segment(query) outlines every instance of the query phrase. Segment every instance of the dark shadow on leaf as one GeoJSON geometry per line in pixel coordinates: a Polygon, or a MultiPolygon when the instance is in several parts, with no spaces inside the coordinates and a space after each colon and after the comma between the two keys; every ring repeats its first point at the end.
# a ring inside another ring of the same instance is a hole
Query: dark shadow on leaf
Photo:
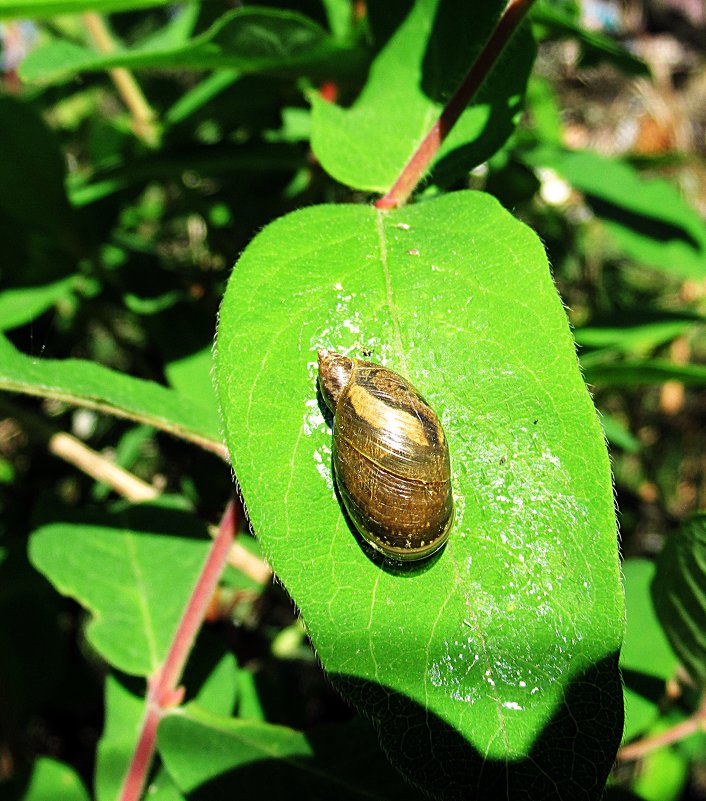
{"type": "Polygon", "coordinates": [[[308,732],[307,738],[313,753],[308,757],[289,756],[278,759],[255,759],[247,764],[224,772],[199,786],[188,795],[189,801],[217,801],[256,794],[266,787],[268,799],[359,799],[373,797],[416,799],[422,797],[419,792],[447,801],[597,801],[601,796],[621,738],[624,716],[616,652],[571,681],[561,705],[524,758],[508,762],[485,758],[458,731],[420,705],[386,687],[362,679],[338,675],[331,676],[336,686],[371,716],[383,750],[397,769],[416,786],[414,790],[385,768],[374,740],[350,728],[360,722],[308,732]]]}
{"type": "Polygon", "coordinates": [[[74,523],[78,525],[112,528],[119,532],[129,531],[139,533],[209,540],[206,524],[192,511],[183,507],[183,499],[165,496],[153,502],[134,505],[123,501],[113,504],[109,512],[91,509],[55,511],[48,520],[39,515],[35,522],[35,527],[41,525],[74,523]]]}
{"type": "Polygon", "coordinates": [[[367,17],[375,52],[379,53],[385,46],[403,23],[413,7],[413,0],[385,0],[385,2],[375,2],[367,4],[367,17]]]}
{"type": "Polygon", "coordinates": [[[656,704],[663,700],[665,693],[665,681],[657,677],[638,671],[623,668],[621,672],[625,686],[636,693],[656,704]]]}
{"type": "MultiPolygon", "coordinates": [[[[534,60],[535,48],[529,27],[527,23],[517,32],[472,99],[470,105],[486,105],[491,112],[483,128],[463,145],[450,152],[435,164],[431,178],[432,182],[442,187],[449,187],[472,168],[492,155],[515,129],[514,118],[522,111],[526,82],[534,60]],[[508,80],[508,69],[517,77],[514,82],[508,80]]],[[[421,89],[432,100],[444,107],[462,82],[485,42],[489,39],[498,21],[502,8],[501,4],[459,4],[441,0],[434,22],[423,61],[421,89]],[[459,31],[467,31],[468,48],[459,43],[459,31]]]]}
{"type": "Polygon", "coordinates": [[[502,11],[502,5],[496,2],[480,4],[455,2],[451,0],[440,0],[432,26],[422,64],[422,78],[421,87],[426,96],[437,103],[445,104],[458,87],[482,48],[491,36],[502,11]]]}

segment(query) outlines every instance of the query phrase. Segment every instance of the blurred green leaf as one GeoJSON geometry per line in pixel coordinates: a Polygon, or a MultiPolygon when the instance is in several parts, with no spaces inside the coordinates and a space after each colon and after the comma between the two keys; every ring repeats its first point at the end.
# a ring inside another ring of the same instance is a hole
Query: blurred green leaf
{"type": "Polygon", "coordinates": [[[0,335],[0,389],[55,399],[148,424],[177,436],[194,442],[209,450],[220,452],[220,424],[214,409],[208,402],[200,404],[158,384],[119,373],[92,362],[72,359],[54,360],[32,358],[14,349],[7,339],[0,335]]]}
{"type": "Polygon", "coordinates": [[[21,801],[89,801],[89,795],[80,777],[72,767],[57,760],[41,755],[34,763],[28,787],[21,797],[21,801]]]}
{"type": "Polygon", "coordinates": [[[625,161],[604,157],[589,151],[565,151],[552,147],[542,147],[522,155],[532,165],[553,168],[571,184],[582,192],[622,252],[630,259],[682,278],[703,278],[706,274],[706,225],[697,212],[686,203],[673,183],[660,179],[646,179],[625,161]]]}
{"type": "MultiPolygon", "coordinates": [[[[95,774],[96,801],[115,801],[118,794],[135,748],[145,711],[145,687],[141,693],[128,685],[127,678],[108,673],[105,683],[105,721],[102,735],[98,744],[95,774]]],[[[215,714],[227,715],[232,711],[235,699],[238,674],[232,655],[226,654],[216,663],[214,669],[201,681],[195,696],[199,705],[215,714]]],[[[149,797],[183,798],[168,775],[162,768],[150,785],[149,797]]],[[[192,683],[187,671],[185,685],[190,697],[194,695],[192,683]]]]}
{"type": "Polygon", "coordinates": [[[674,315],[666,312],[655,311],[646,315],[640,320],[633,320],[630,315],[623,312],[619,315],[622,322],[615,321],[607,321],[603,324],[594,324],[574,329],[575,339],[580,346],[591,348],[608,348],[613,351],[644,356],[648,355],[658,347],[672,341],[688,331],[696,324],[705,322],[702,317],[686,312],[674,315]]]}
{"type": "MultiPolygon", "coordinates": [[[[312,92],[312,149],[325,170],[340,182],[358,189],[381,192],[388,190],[423,139],[489,37],[505,4],[504,0],[492,0],[482,3],[451,3],[444,0],[420,0],[404,8],[409,11],[395,18],[396,29],[372,63],[365,87],[350,108],[343,108],[312,92]]],[[[521,111],[525,84],[534,59],[534,46],[528,28],[523,28],[514,37],[475,97],[446,138],[434,161],[434,179],[449,183],[492,155],[511,134],[521,111]]],[[[372,26],[378,16],[391,15],[380,2],[369,4],[372,26]]]]}
{"type": "Polygon", "coordinates": [[[104,728],[97,747],[94,781],[96,801],[113,801],[117,798],[134,749],[145,712],[145,696],[130,690],[125,683],[125,679],[108,672],[105,681],[104,728]]]}
{"type": "MultiPolygon", "coordinates": [[[[673,745],[652,750],[640,760],[640,768],[632,784],[634,790],[643,801],[678,801],[683,798],[689,775],[689,765],[687,759],[673,745]]],[[[650,730],[649,735],[655,736],[672,727],[678,721],[668,718],[660,722],[650,730]]]]}
{"type": "Polygon", "coordinates": [[[610,415],[601,414],[600,420],[607,439],[611,445],[618,447],[629,453],[637,453],[641,450],[641,445],[638,439],[632,435],[630,431],[623,426],[620,422],[610,415]]]}
{"type": "Polygon", "coordinates": [[[250,7],[243,7],[223,14],[208,30],[188,42],[176,44],[170,37],[154,38],[131,49],[120,49],[107,53],[101,53],[65,40],[55,40],[29,54],[20,67],[22,78],[28,82],[61,82],[80,72],[104,70],[118,66],[131,69],[160,68],[214,69],[220,67],[235,68],[242,72],[276,72],[294,76],[332,70],[334,75],[357,67],[361,54],[355,49],[336,41],[319,26],[303,15],[285,10],[250,7]]]}
{"type": "Polygon", "coordinates": [[[131,675],[150,676],[162,663],[208,552],[209,542],[204,525],[191,515],[167,511],[158,506],[131,507],[103,525],[84,523],[54,523],[38,529],[30,539],[30,558],[36,569],[43,573],[62,594],[72,596],[93,614],[87,629],[88,640],[109,663],[131,675]]]}
{"type": "Polygon", "coordinates": [[[27,286],[4,290],[0,294],[0,331],[10,330],[30,322],[54,306],[60,301],[71,296],[77,284],[77,276],[70,276],[52,283],[39,286],[27,286]]]}
{"type": "Polygon", "coordinates": [[[555,91],[550,81],[533,74],[528,81],[526,100],[527,107],[531,117],[534,130],[540,141],[560,145],[563,126],[558,100],[555,91]]]}
{"type": "Polygon", "coordinates": [[[567,323],[539,239],[486,194],[461,192],[385,214],[366,206],[323,206],[304,209],[277,221],[256,237],[238,262],[221,308],[216,360],[216,378],[233,465],[252,522],[268,560],[297,603],[324,666],[344,693],[378,722],[386,748],[413,779],[440,789],[415,756],[420,737],[446,767],[449,799],[482,781],[487,792],[501,773],[514,799],[524,798],[529,774],[549,799],[564,782],[598,798],[622,730],[620,695],[615,663],[622,634],[622,595],[619,578],[612,484],[603,434],[579,371],[567,323]],[[448,543],[439,557],[405,571],[369,558],[349,529],[334,491],[331,470],[331,436],[316,393],[316,351],[321,347],[357,354],[361,347],[409,377],[440,413],[450,446],[457,517],[448,543]],[[571,719],[574,753],[563,762],[553,722],[571,719]],[[591,781],[574,774],[576,753],[586,750],[596,770],[591,781]]]}
{"type": "Polygon", "coordinates": [[[240,72],[235,69],[222,68],[209,75],[180,97],[174,105],[168,109],[164,116],[165,125],[171,126],[178,125],[195,113],[216,96],[230,87],[240,76],[240,72]]]}
{"type": "Polygon", "coordinates": [[[652,585],[652,596],[656,612],[672,646],[685,668],[701,686],[706,679],[706,640],[702,634],[706,629],[706,514],[697,514],[667,537],[666,544],[657,561],[657,570],[652,585]]]}
{"type": "Polygon", "coordinates": [[[238,706],[237,713],[239,718],[246,720],[265,721],[266,717],[257,687],[253,673],[246,669],[241,668],[238,672],[238,706]]]}
{"type": "Polygon", "coordinates": [[[690,386],[700,386],[706,383],[706,365],[680,365],[658,360],[603,362],[585,357],[580,360],[584,368],[584,375],[587,383],[603,386],[636,386],[663,383],[670,380],[676,380],[690,386]]]}
{"type": "Polygon", "coordinates": [[[209,798],[228,798],[241,795],[258,796],[266,785],[268,799],[308,798],[367,799],[407,799],[421,801],[422,797],[391,768],[380,750],[374,732],[360,722],[304,733],[285,727],[262,722],[219,717],[206,712],[195,705],[190,705],[183,710],[166,716],[159,725],[158,748],[170,774],[184,794],[208,793],[209,798]]]}
{"type": "MultiPolygon", "coordinates": [[[[0,0],[0,19],[46,17],[51,17],[61,14],[73,14],[85,11],[96,11],[96,0],[0,0]]],[[[172,0],[100,0],[100,13],[105,13],[168,5],[172,0]]]]}
{"type": "MultiPolygon", "coordinates": [[[[144,459],[145,452],[156,448],[155,437],[155,429],[150,426],[139,425],[128,429],[119,439],[112,455],[113,463],[127,470],[132,470],[134,466],[144,459]]],[[[105,500],[113,490],[107,483],[97,483],[94,487],[92,495],[95,500],[105,500]]]]}
{"type": "Polygon", "coordinates": [[[207,398],[215,405],[215,396],[212,377],[212,347],[207,348],[185,355],[168,363],[165,367],[165,372],[170,383],[178,392],[201,403],[205,403],[207,398]]]}
{"type": "Polygon", "coordinates": [[[334,35],[340,38],[344,38],[350,35],[354,20],[355,6],[348,0],[322,0],[322,4],[326,11],[327,18],[330,29],[334,35]]]}
{"type": "Polygon", "coordinates": [[[660,703],[665,692],[665,683],[675,675],[678,662],[654,610],[650,590],[656,568],[654,562],[644,559],[628,559],[623,564],[623,574],[626,598],[627,625],[621,656],[621,666],[625,683],[626,713],[626,728],[623,736],[626,741],[645,731],[660,716],[660,703]]]}
{"type": "Polygon", "coordinates": [[[300,149],[286,143],[256,144],[221,147],[216,146],[192,150],[186,155],[170,155],[162,152],[155,156],[146,156],[98,169],[90,175],[76,175],[69,180],[68,184],[71,201],[74,206],[80,207],[92,204],[128,187],[141,186],[151,181],[175,179],[181,180],[186,166],[195,173],[218,177],[239,172],[266,174],[272,172],[295,170],[303,164],[304,156],[300,149]]]}

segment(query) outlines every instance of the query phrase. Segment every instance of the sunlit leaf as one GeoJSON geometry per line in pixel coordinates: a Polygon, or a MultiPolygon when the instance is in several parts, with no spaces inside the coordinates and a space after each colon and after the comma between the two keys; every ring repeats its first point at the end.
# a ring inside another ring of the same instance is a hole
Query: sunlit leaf
{"type": "MultiPolygon", "coordinates": [[[[389,189],[447,103],[485,43],[506,3],[502,0],[479,3],[450,3],[437,0],[422,0],[408,5],[384,1],[369,4],[372,30],[385,43],[371,66],[366,84],[350,108],[330,103],[318,94],[312,94],[312,149],[326,171],[340,182],[359,189],[382,192],[389,189]]],[[[520,29],[442,145],[434,161],[434,177],[447,183],[493,155],[512,132],[521,109],[525,84],[533,62],[534,48],[528,29],[520,29]]]]}
{"type": "Polygon", "coordinates": [[[88,640],[108,662],[128,674],[148,676],[162,663],[208,552],[210,540],[205,537],[205,527],[190,515],[153,507],[134,507],[101,524],[71,522],[50,524],[37,530],[30,540],[30,557],[34,566],[47,577],[61,593],[73,597],[91,612],[92,618],[87,629],[88,640]]]}
{"type": "Polygon", "coordinates": [[[276,221],[255,239],[238,262],[222,306],[215,372],[233,465],[253,525],[271,565],[297,603],[325,668],[351,700],[377,721],[384,745],[412,778],[450,799],[479,784],[487,794],[509,785],[512,798],[527,798],[525,788],[536,780],[551,798],[564,781],[598,798],[622,728],[620,694],[615,665],[622,629],[622,594],[619,579],[612,483],[602,431],[577,366],[573,341],[538,238],[485,194],[464,192],[386,214],[365,206],[313,207],[276,221]],[[350,530],[333,488],[330,433],[317,392],[316,351],[322,347],[360,354],[362,348],[411,379],[441,416],[451,448],[456,517],[449,543],[439,557],[405,572],[370,558],[350,530]],[[414,758],[421,747],[434,751],[434,764],[414,758]],[[583,753],[591,771],[577,771],[576,752],[583,753]],[[563,748],[570,729],[573,753],[563,748]]]}

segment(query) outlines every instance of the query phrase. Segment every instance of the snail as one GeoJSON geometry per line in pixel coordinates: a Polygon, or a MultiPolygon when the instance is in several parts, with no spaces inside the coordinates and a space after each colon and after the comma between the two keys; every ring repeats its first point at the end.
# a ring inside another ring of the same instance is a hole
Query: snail
{"type": "Polygon", "coordinates": [[[321,349],[318,353],[320,387],[326,404],[334,415],[333,438],[333,462],[336,481],[347,512],[360,535],[376,550],[393,559],[406,562],[426,558],[440,549],[447,540],[453,517],[448,443],[438,417],[420,394],[405,378],[385,367],[321,349]]]}

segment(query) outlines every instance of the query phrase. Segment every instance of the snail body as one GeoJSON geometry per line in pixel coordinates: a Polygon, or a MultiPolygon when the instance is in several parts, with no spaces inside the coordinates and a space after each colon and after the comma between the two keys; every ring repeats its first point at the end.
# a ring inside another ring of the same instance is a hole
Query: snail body
{"type": "Polygon", "coordinates": [[[436,552],[446,542],[453,517],[448,444],[438,417],[420,394],[405,378],[380,365],[321,350],[319,354],[319,381],[324,400],[334,416],[333,439],[333,462],[337,485],[347,511],[358,532],[374,549],[395,560],[410,561],[422,559],[436,552]]]}

